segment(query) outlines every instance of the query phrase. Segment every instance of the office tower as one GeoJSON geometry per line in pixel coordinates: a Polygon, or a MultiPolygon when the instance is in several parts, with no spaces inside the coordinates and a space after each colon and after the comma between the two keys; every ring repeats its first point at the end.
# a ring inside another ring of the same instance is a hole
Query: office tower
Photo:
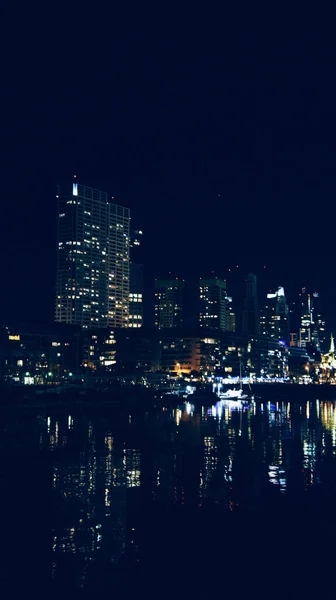
{"type": "Polygon", "coordinates": [[[129,327],[133,327],[138,328],[143,326],[143,265],[134,263],[131,263],[130,268],[130,282],[129,305],[129,327]]]}
{"type": "Polygon", "coordinates": [[[58,226],[58,244],[55,321],[79,325],[84,328],[103,327],[123,327],[128,325],[129,303],[129,257],[130,213],[129,209],[110,203],[106,193],[78,183],[75,177],[73,183],[69,185],[59,186],[57,196],[59,205],[58,226]]]}
{"type": "Polygon", "coordinates": [[[130,209],[111,203],[112,204],[108,204],[109,223],[108,246],[109,269],[108,270],[109,283],[108,300],[108,326],[115,327],[127,327],[129,314],[129,290],[130,268],[130,257],[129,253],[130,239],[130,209]]]}
{"type": "Polygon", "coordinates": [[[227,330],[227,310],[226,287],[226,281],[215,278],[210,279],[200,279],[199,285],[200,299],[200,313],[199,317],[200,323],[200,327],[206,328],[217,329],[223,331],[227,330]]]}
{"type": "Polygon", "coordinates": [[[155,314],[154,323],[156,328],[177,328],[182,326],[183,316],[183,307],[184,281],[176,279],[165,280],[161,279],[159,280],[155,280],[155,314]]]}
{"type": "Polygon", "coordinates": [[[143,302],[144,284],[143,265],[139,263],[139,259],[141,258],[142,230],[136,230],[132,229],[131,232],[130,255],[131,260],[130,267],[130,281],[129,304],[129,327],[133,327],[138,328],[143,326],[143,302]]]}
{"type": "Polygon", "coordinates": [[[298,345],[301,347],[305,347],[312,342],[311,332],[312,326],[312,315],[311,296],[305,287],[301,289],[300,300],[300,322],[299,337],[299,341],[298,345]]]}
{"type": "Polygon", "coordinates": [[[233,305],[233,301],[232,297],[227,296],[226,299],[226,330],[228,331],[235,332],[236,328],[235,312],[234,311],[233,305]]]}
{"type": "Polygon", "coordinates": [[[257,286],[257,279],[254,274],[250,273],[247,278],[245,286],[245,293],[243,311],[243,334],[248,336],[259,335],[259,314],[258,309],[257,286]]]}
{"type": "Polygon", "coordinates": [[[290,339],[289,322],[289,309],[283,287],[278,287],[278,290],[274,293],[267,294],[267,304],[261,309],[260,318],[260,334],[272,338],[289,343],[290,339]]]}
{"type": "Polygon", "coordinates": [[[321,300],[318,292],[314,292],[312,296],[311,302],[312,306],[312,341],[316,347],[320,351],[324,351],[326,342],[326,324],[324,319],[323,319],[321,307],[321,300]]]}

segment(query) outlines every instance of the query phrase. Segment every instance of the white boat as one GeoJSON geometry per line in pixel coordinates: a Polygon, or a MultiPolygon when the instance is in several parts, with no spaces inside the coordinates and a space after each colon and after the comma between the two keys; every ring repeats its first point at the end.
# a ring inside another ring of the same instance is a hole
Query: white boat
{"type": "Polygon", "coordinates": [[[222,400],[238,401],[245,400],[253,400],[254,396],[251,392],[251,387],[250,389],[250,393],[243,392],[242,379],[242,366],[240,360],[240,370],[239,385],[239,389],[229,389],[223,392],[218,391],[217,394],[221,401],[222,400]]]}
{"type": "Polygon", "coordinates": [[[249,395],[245,393],[244,393],[242,389],[230,389],[223,392],[218,392],[218,396],[220,400],[237,400],[235,401],[249,399],[249,395]]]}

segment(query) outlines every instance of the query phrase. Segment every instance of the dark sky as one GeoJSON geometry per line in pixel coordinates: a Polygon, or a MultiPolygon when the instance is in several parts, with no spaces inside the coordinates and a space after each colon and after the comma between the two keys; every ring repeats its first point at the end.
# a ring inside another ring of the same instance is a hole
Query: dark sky
{"type": "Polygon", "coordinates": [[[3,158],[0,246],[2,281],[1,320],[46,321],[52,317],[54,288],[57,209],[55,197],[55,184],[77,172],[78,180],[105,190],[131,208],[134,219],[145,231],[145,263],[148,277],[164,275],[168,272],[184,277],[210,274],[213,269],[220,276],[238,263],[242,279],[250,269],[262,274],[261,287],[289,286],[293,295],[304,283],[321,291],[331,323],[336,297],[334,269],[335,241],[336,154],[335,41],[331,15],[304,12],[283,14],[279,5],[267,14],[247,13],[242,4],[238,13],[171,13],[163,5],[157,14],[134,13],[130,4],[126,16],[98,8],[85,12],[81,5],[70,9],[61,2],[53,2],[37,15],[27,8],[25,13],[9,8],[3,22],[5,66],[1,77],[5,104],[1,114],[3,158]]]}

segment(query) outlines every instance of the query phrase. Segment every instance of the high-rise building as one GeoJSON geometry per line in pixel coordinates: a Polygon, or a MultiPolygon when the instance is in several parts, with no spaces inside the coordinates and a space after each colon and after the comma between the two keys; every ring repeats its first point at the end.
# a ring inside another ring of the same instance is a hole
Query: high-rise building
{"type": "Polygon", "coordinates": [[[258,335],[260,328],[258,307],[257,284],[257,278],[253,273],[248,274],[245,286],[245,292],[243,312],[243,321],[242,326],[243,334],[250,336],[258,335]]]}
{"type": "Polygon", "coordinates": [[[209,279],[200,279],[199,285],[200,301],[200,326],[204,328],[215,329],[223,331],[227,331],[227,306],[226,285],[226,281],[215,278],[209,279]]]}
{"type": "Polygon", "coordinates": [[[155,314],[154,323],[156,328],[176,328],[182,326],[183,318],[183,309],[184,281],[177,279],[155,280],[155,314]]]}
{"type": "Polygon", "coordinates": [[[143,326],[143,305],[144,283],[143,265],[138,262],[141,257],[141,245],[143,232],[140,230],[132,230],[131,234],[130,255],[131,259],[130,268],[130,281],[129,304],[129,327],[133,327],[138,328],[143,326]]]}
{"type": "Polygon", "coordinates": [[[280,341],[284,341],[288,344],[290,340],[289,319],[289,310],[283,286],[278,288],[278,290],[274,293],[267,294],[267,304],[261,309],[260,318],[260,331],[261,335],[266,335],[267,337],[274,338],[280,341]]]}
{"type": "Polygon", "coordinates": [[[138,328],[143,326],[143,265],[134,263],[131,263],[130,268],[130,282],[129,305],[129,327],[133,327],[138,328]]]}
{"type": "Polygon", "coordinates": [[[322,314],[321,305],[321,299],[318,292],[314,291],[312,298],[312,341],[316,347],[320,351],[325,351],[326,339],[326,324],[322,314]]]}
{"type": "Polygon", "coordinates": [[[109,281],[108,302],[108,325],[114,327],[127,327],[129,314],[129,293],[130,271],[130,209],[109,202],[108,207],[109,224],[108,241],[108,263],[109,267],[108,272],[109,281]]]}
{"type": "Polygon", "coordinates": [[[300,307],[301,311],[300,318],[299,341],[298,345],[301,347],[305,347],[312,342],[311,332],[312,318],[312,313],[311,296],[305,287],[301,289],[300,300],[300,307]]]}
{"type": "Polygon", "coordinates": [[[233,301],[232,297],[227,296],[226,299],[226,330],[228,331],[235,332],[236,328],[236,324],[235,313],[233,306],[233,301]]]}
{"type": "Polygon", "coordinates": [[[58,244],[55,321],[79,325],[84,328],[105,327],[123,327],[128,325],[129,307],[129,259],[130,213],[129,209],[109,202],[107,194],[77,182],[76,176],[72,184],[58,187],[57,197],[59,206],[58,223],[58,244]]]}

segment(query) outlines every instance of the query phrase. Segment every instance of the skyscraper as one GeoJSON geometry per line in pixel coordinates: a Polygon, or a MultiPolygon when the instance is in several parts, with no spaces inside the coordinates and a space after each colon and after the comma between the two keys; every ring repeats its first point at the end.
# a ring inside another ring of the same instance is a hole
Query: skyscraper
{"type": "Polygon", "coordinates": [[[129,258],[130,210],[109,202],[106,193],[78,183],[75,176],[72,184],[58,187],[57,197],[59,206],[58,225],[58,243],[55,321],[79,325],[84,328],[103,327],[123,327],[128,325],[129,305],[129,258]]]}
{"type": "Polygon", "coordinates": [[[226,281],[215,278],[210,279],[200,279],[199,285],[200,299],[200,327],[213,329],[217,329],[223,331],[227,330],[227,308],[226,285],[226,281]]]}
{"type": "Polygon", "coordinates": [[[311,343],[312,339],[311,335],[312,315],[311,296],[305,287],[301,289],[300,300],[300,307],[301,311],[300,318],[299,341],[299,347],[305,347],[311,343]]]}
{"type": "Polygon", "coordinates": [[[131,259],[130,268],[130,281],[129,304],[129,327],[139,328],[143,326],[143,304],[144,280],[143,265],[138,262],[139,261],[141,250],[141,242],[143,233],[142,230],[132,230],[131,233],[130,255],[131,259]]]}
{"type": "Polygon", "coordinates": [[[257,285],[257,279],[254,274],[250,273],[247,277],[245,288],[245,292],[243,312],[243,334],[251,336],[259,334],[259,315],[258,308],[257,285]]]}
{"type": "Polygon", "coordinates": [[[290,340],[289,319],[289,310],[283,286],[278,288],[278,290],[274,293],[267,294],[267,304],[261,309],[260,318],[260,333],[268,337],[283,341],[284,341],[288,344],[290,340]]]}
{"type": "Polygon", "coordinates": [[[129,327],[133,327],[138,328],[143,326],[143,265],[134,263],[132,262],[130,266],[130,282],[129,305],[129,327]]]}
{"type": "Polygon", "coordinates": [[[174,328],[181,327],[183,320],[183,307],[184,281],[176,279],[165,280],[161,279],[159,280],[155,280],[155,314],[154,323],[156,328],[174,328]]]}
{"type": "Polygon", "coordinates": [[[326,347],[326,324],[322,314],[321,305],[321,299],[318,292],[314,292],[312,296],[312,341],[316,347],[320,351],[325,351],[326,347]]]}
{"type": "Polygon", "coordinates": [[[232,297],[227,296],[226,299],[226,330],[228,331],[235,332],[236,328],[236,317],[233,304],[233,300],[232,297]]]}

